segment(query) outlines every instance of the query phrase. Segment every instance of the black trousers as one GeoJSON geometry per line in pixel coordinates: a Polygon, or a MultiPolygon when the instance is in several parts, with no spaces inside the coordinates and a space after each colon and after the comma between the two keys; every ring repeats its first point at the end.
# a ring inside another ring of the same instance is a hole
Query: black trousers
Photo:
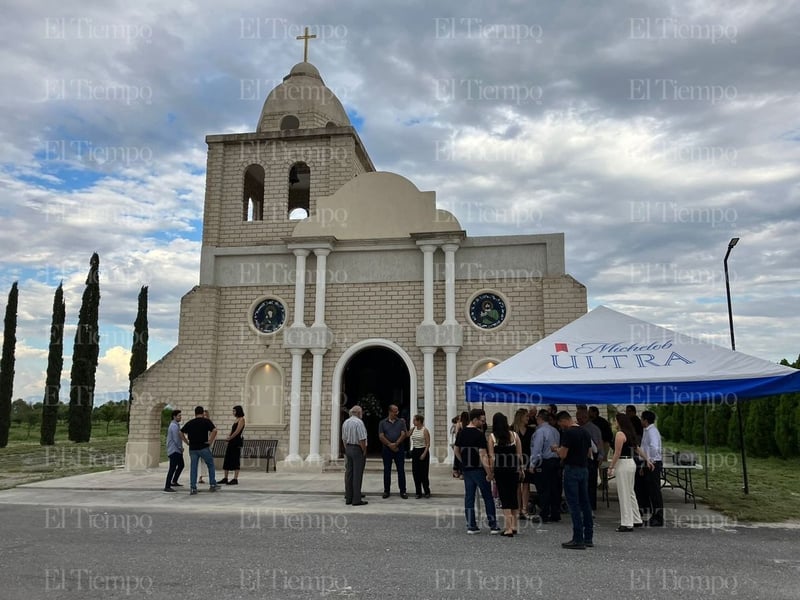
{"type": "Polygon", "coordinates": [[[591,507],[593,511],[597,511],[597,496],[598,476],[599,470],[597,461],[592,459],[588,463],[588,493],[591,507]]]}
{"type": "Polygon", "coordinates": [[[643,518],[649,509],[649,504],[646,480],[645,479],[645,474],[648,470],[645,464],[636,459],[636,468],[634,482],[634,492],[636,497],[640,512],[643,518]]]}
{"type": "Polygon", "coordinates": [[[645,507],[650,515],[650,521],[656,523],[663,523],[663,499],[661,489],[661,473],[663,465],[662,461],[658,461],[654,463],[654,469],[651,471],[644,465],[644,474],[642,478],[642,484],[646,498],[646,502],[645,507]]]}
{"type": "Polygon", "coordinates": [[[412,469],[412,475],[415,487],[416,495],[420,495],[424,492],[426,494],[430,494],[429,470],[430,460],[430,453],[427,454],[424,459],[420,458],[425,448],[416,448],[411,451],[412,469]]]}
{"type": "Polygon", "coordinates": [[[177,482],[185,466],[184,458],[182,453],[176,452],[169,456],[169,467],[165,487],[170,487],[173,482],[177,482]]]}
{"type": "Polygon", "coordinates": [[[560,461],[558,458],[544,459],[541,465],[541,472],[536,473],[535,483],[539,497],[540,511],[540,517],[544,520],[559,520],[561,508],[561,476],[560,461]]]}

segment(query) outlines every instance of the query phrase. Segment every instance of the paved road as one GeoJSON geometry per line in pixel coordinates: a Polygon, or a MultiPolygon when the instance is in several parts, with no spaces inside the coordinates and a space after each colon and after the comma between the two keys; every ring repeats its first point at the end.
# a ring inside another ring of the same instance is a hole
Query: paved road
{"type": "Polygon", "coordinates": [[[339,499],[323,498],[316,511],[305,498],[295,503],[293,495],[238,495],[236,505],[204,504],[211,494],[179,498],[173,509],[151,504],[152,491],[127,491],[124,502],[103,505],[104,492],[87,492],[82,502],[78,493],[28,488],[3,493],[0,523],[0,598],[7,600],[125,598],[180,599],[184,598],[281,599],[336,598],[373,599],[509,599],[518,598],[577,599],[758,598],[771,600],[800,598],[800,544],[796,530],[779,528],[715,527],[673,519],[668,528],[616,534],[614,511],[600,511],[595,548],[584,551],[562,550],[559,543],[569,538],[569,525],[537,526],[530,524],[514,540],[488,535],[466,536],[457,500],[431,510],[409,511],[407,501],[371,499],[370,507],[382,507],[383,515],[335,505],[339,499]],[[31,504],[35,492],[39,505],[31,504]]]}

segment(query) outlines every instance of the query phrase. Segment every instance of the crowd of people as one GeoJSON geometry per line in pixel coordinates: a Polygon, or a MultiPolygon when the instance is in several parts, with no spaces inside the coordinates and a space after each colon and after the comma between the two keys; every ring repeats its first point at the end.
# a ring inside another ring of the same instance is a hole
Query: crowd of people
{"type": "MultiPolygon", "coordinates": [[[[399,408],[390,404],[387,417],[379,422],[378,435],[381,445],[381,452],[384,470],[383,475],[383,499],[389,498],[391,493],[392,467],[397,474],[399,496],[404,499],[408,499],[405,465],[406,454],[410,456],[416,499],[429,498],[431,494],[429,475],[430,459],[430,432],[424,424],[424,416],[418,415],[413,416],[413,426],[409,429],[405,419],[399,416],[399,408]]],[[[356,506],[367,504],[361,490],[367,451],[367,432],[362,420],[362,408],[357,405],[349,410],[349,418],[345,420],[342,426],[342,441],[345,447],[345,504],[356,506]]]]}
{"type": "MultiPolygon", "coordinates": [[[[572,550],[593,547],[593,521],[597,503],[598,476],[605,465],[609,478],[616,478],[621,518],[616,532],[629,532],[646,524],[652,527],[664,526],[661,490],[662,448],[654,412],[645,409],[639,417],[633,404],[615,415],[617,434],[595,406],[577,405],[575,417],[551,404],[548,408],[518,409],[511,424],[503,412],[494,413],[488,436],[485,410],[476,408],[452,420],[449,441],[454,454],[453,476],[463,480],[466,533],[480,533],[476,512],[476,495],[480,494],[491,534],[515,537],[520,519],[548,523],[561,521],[563,492],[572,522],[572,538],[561,545],[572,550]],[[503,529],[498,522],[494,497],[498,497],[503,515],[503,529]],[[539,502],[530,501],[530,484],[534,484],[539,502]]],[[[184,467],[183,444],[188,444],[190,459],[190,494],[196,494],[200,461],[206,465],[211,492],[223,484],[238,485],[245,418],[241,405],[232,407],[233,420],[223,464],[224,478],[217,482],[211,447],[219,433],[207,412],[199,405],[194,411],[196,417],[181,426],[181,410],[173,410],[166,441],[169,465],[164,492],[175,492],[184,467]]],[[[408,499],[405,469],[405,457],[410,457],[416,499],[430,498],[430,434],[421,415],[415,415],[410,428],[395,405],[390,405],[388,416],[379,423],[378,429],[383,465],[383,499],[391,496],[392,470],[396,471],[399,497],[408,499]]],[[[345,449],[345,504],[355,506],[369,504],[361,490],[367,451],[367,431],[362,418],[362,407],[355,405],[342,425],[342,439],[345,449]]]]}
{"type": "MultiPolygon", "coordinates": [[[[644,411],[640,420],[633,405],[626,406],[626,414],[616,414],[617,434],[613,433],[610,423],[601,416],[597,407],[576,406],[575,417],[551,404],[547,409],[518,409],[511,425],[503,412],[493,414],[491,432],[487,435],[486,413],[480,408],[465,412],[452,420],[449,439],[454,454],[453,477],[464,480],[464,503],[467,534],[480,533],[476,512],[476,498],[480,493],[490,534],[513,537],[518,533],[518,521],[528,519],[544,523],[561,521],[563,493],[573,525],[572,538],[561,546],[570,549],[593,547],[593,521],[597,503],[598,476],[603,465],[607,465],[609,477],[616,477],[620,503],[620,524],[616,531],[629,532],[647,522],[650,526],[663,526],[663,502],[660,489],[661,441],[652,411],[644,411]],[[531,483],[535,486],[538,497],[538,514],[530,512],[535,504],[529,501],[531,483]],[[499,498],[503,516],[503,528],[498,524],[495,497],[499,498]]],[[[397,406],[390,406],[388,417],[378,424],[384,469],[384,499],[391,495],[391,470],[396,468],[400,497],[407,498],[404,460],[407,451],[404,442],[409,439],[416,498],[430,497],[429,472],[430,436],[421,415],[415,415],[411,429],[398,414],[397,406]]],[[[342,429],[342,439],[346,448],[345,496],[347,504],[357,505],[366,504],[361,492],[366,451],[367,432],[361,419],[361,407],[354,406],[342,429]]]]}
{"type": "Polygon", "coordinates": [[[453,423],[454,476],[463,478],[465,487],[465,516],[468,534],[479,533],[475,513],[476,492],[481,492],[490,533],[510,537],[516,535],[518,519],[529,519],[545,523],[561,521],[562,491],[567,504],[573,527],[572,538],[561,546],[570,549],[583,549],[593,546],[593,521],[597,503],[598,476],[602,465],[607,464],[609,477],[616,477],[620,504],[620,524],[616,532],[629,532],[644,525],[644,516],[648,516],[647,525],[654,527],[663,526],[663,502],[660,485],[662,462],[661,438],[655,425],[656,415],[647,409],[639,419],[634,405],[627,406],[625,414],[619,413],[615,416],[618,432],[614,435],[608,421],[600,416],[598,408],[577,405],[575,417],[551,404],[547,409],[518,410],[511,428],[504,413],[496,413],[492,420],[492,432],[486,437],[486,416],[482,409],[474,409],[453,423]],[[527,514],[528,504],[520,501],[529,494],[529,482],[535,485],[538,496],[539,514],[527,514]],[[504,529],[499,528],[491,485],[496,486],[504,518],[504,529]]]}
{"type": "MultiPolygon", "coordinates": [[[[224,478],[218,481],[211,448],[218,435],[217,429],[206,410],[201,405],[194,408],[195,417],[181,426],[182,410],[172,410],[166,438],[166,450],[169,461],[168,473],[163,491],[167,493],[175,493],[177,487],[182,487],[179,479],[185,467],[183,455],[183,444],[188,445],[190,460],[190,495],[197,495],[198,476],[200,461],[205,465],[209,480],[209,491],[216,492],[222,484],[237,485],[240,471],[241,449],[244,439],[243,434],[246,423],[243,408],[239,405],[232,407],[233,421],[230,434],[226,437],[227,445],[223,464],[224,478]],[[228,478],[229,472],[233,472],[233,478],[228,478]]],[[[202,474],[199,479],[199,483],[205,483],[202,474]]]]}

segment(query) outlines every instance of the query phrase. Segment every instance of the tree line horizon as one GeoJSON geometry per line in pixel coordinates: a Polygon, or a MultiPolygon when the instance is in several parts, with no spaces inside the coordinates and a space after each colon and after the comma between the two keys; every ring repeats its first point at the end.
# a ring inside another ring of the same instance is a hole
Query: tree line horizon
{"type": "MultiPolygon", "coordinates": [[[[46,380],[43,401],[30,405],[20,398],[12,402],[13,390],[18,300],[18,281],[12,284],[5,313],[2,355],[0,359],[0,449],[7,446],[11,422],[27,423],[30,431],[37,418],[41,418],[40,445],[54,445],[58,421],[68,423],[68,440],[79,443],[90,441],[93,416],[108,423],[115,421],[129,421],[133,381],[147,369],[148,335],[147,307],[148,287],[143,285],[139,291],[130,362],[128,400],[111,401],[94,408],[96,368],[98,364],[100,336],[98,321],[99,317],[100,285],[99,256],[95,251],[91,257],[76,328],[70,377],[69,403],[65,405],[60,399],[63,364],[63,340],[66,312],[61,281],[54,293],[46,380]]],[[[746,451],[754,456],[779,456],[785,458],[800,456],[800,392],[742,402],[746,451]]],[[[658,416],[658,427],[666,439],[689,444],[702,444],[704,440],[704,425],[706,413],[708,442],[713,446],[740,449],[736,426],[731,405],[725,403],[710,405],[656,405],[651,407],[658,416]]],[[[800,369],[800,355],[793,364],[784,359],[779,364],[800,369]]]]}

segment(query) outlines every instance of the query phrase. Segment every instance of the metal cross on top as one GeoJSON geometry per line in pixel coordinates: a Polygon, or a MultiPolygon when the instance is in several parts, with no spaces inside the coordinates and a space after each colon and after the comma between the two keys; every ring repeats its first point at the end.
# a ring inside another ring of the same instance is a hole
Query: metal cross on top
{"type": "Polygon", "coordinates": [[[304,35],[296,36],[296,39],[300,40],[304,40],[304,57],[303,62],[308,62],[308,40],[317,38],[317,34],[309,35],[309,27],[305,27],[304,35]]]}

